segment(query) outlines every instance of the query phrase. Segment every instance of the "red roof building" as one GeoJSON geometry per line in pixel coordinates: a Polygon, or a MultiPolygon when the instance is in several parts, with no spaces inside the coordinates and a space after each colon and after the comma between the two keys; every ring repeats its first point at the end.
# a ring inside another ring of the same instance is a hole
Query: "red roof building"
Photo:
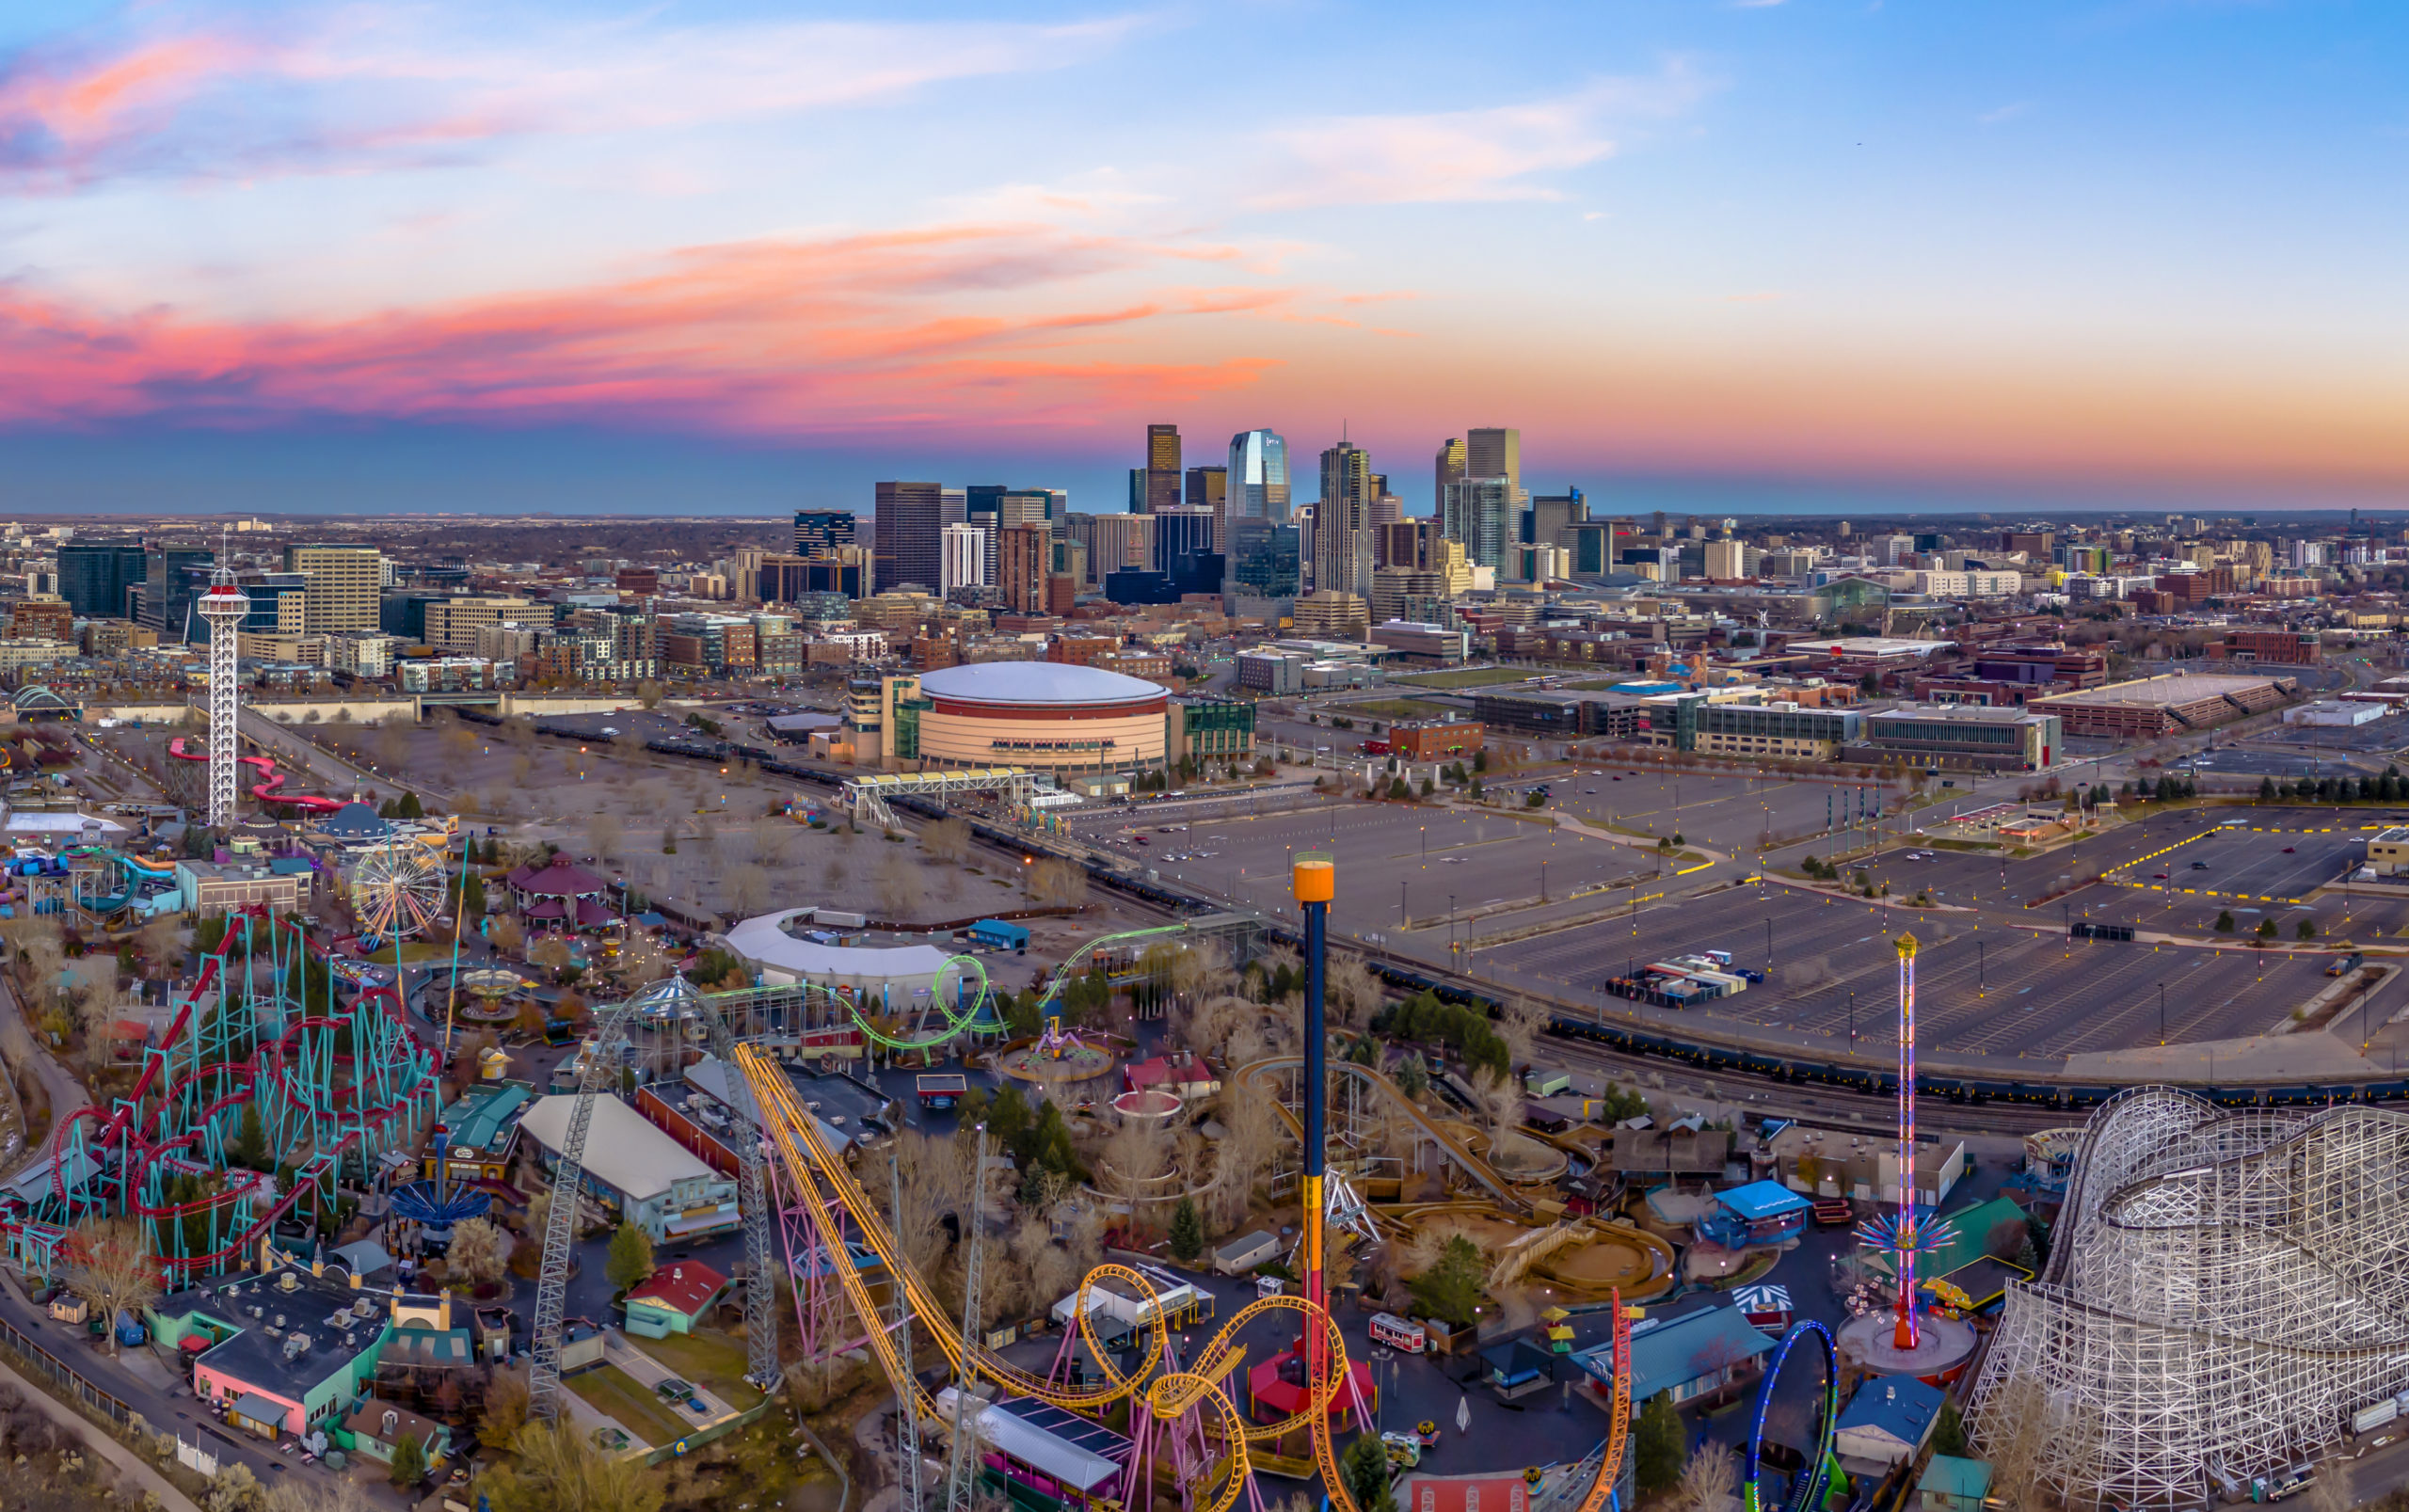
{"type": "Polygon", "coordinates": [[[542,868],[522,866],[509,874],[505,882],[522,916],[531,921],[587,930],[609,928],[619,920],[608,900],[608,883],[558,855],[542,868]]]}

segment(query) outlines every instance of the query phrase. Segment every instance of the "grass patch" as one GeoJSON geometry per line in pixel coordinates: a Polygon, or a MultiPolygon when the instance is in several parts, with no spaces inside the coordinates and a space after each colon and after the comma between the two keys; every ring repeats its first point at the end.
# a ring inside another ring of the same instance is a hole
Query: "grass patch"
{"type": "Polygon", "coordinates": [[[1456,669],[1433,673],[1403,676],[1390,679],[1395,684],[1444,688],[1460,688],[1525,681],[1558,674],[1550,671],[1503,668],[1456,669]]]}
{"type": "Polygon", "coordinates": [[[642,1387],[616,1367],[605,1364],[564,1377],[562,1382],[589,1404],[655,1447],[667,1448],[696,1426],[672,1413],[654,1393],[642,1387]]]}
{"type": "Polygon", "coordinates": [[[742,1379],[748,1361],[743,1346],[724,1334],[672,1334],[657,1339],[631,1341],[633,1346],[667,1366],[679,1377],[708,1388],[742,1411],[761,1402],[763,1394],[742,1379]]]}

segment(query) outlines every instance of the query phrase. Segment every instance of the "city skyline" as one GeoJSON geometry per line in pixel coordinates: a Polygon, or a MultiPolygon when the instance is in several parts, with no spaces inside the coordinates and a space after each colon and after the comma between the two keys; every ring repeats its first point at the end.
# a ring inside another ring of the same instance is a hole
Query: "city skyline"
{"type": "Polygon", "coordinates": [[[879,477],[1042,476],[1109,513],[1149,422],[1174,422],[1207,463],[1233,433],[1266,426],[1309,455],[1347,436],[1427,515],[1432,449],[1477,423],[1519,426],[1533,490],[1581,485],[1603,507],[1725,513],[2114,507],[2385,507],[2403,500],[2398,176],[2409,125],[2374,59],[2397,55],[2401,18],[2352,6],[1960,6],[1945,15],[1791,3],[1535,8],[1463,29],[1449,12],[1329,9],[1258,17],[1236,74],[1200,15],[1059,11],[800,21],[741,3],[626,17],[539,7],[483,26],[466,8],[58,7],[0,22],[0,161],[15,210],[0,325],[0,463],[17,509],[536,507],[706,512],[861,506],[879,477]],[[1300,104],[1317,57],[1342,34],[1381,89],[1358,111],[1300,104]],[[1140,81],[1204,58],[1225,84],[1209,92],[1145,89],[1140,81]],[[981,106],[1001,81],[1023,87],[1012,119],[981,106]]]}

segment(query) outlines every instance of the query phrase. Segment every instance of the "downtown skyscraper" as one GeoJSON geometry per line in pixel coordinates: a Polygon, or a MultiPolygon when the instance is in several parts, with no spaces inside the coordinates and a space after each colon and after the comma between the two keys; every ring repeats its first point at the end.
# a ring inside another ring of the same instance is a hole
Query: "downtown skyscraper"
{"type": "Polygon", "coordinates": [[[1320,499],[1316,508],[1312,550],[1314,590],[1342,592],[1368,598],[1373,561],[1373,524],[1379,490],[1368,454],[1344,440],[1320,454],[1320,499]]]}

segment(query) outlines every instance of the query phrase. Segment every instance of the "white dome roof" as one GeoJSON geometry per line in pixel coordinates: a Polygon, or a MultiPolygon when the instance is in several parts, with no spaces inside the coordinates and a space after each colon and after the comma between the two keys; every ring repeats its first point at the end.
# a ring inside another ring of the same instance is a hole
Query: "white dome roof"
{"type": "Polygon", "coordinates": [[[999,661],[961,665],[927,673],[919,679],[922,692],[930,695],[1002,704],[1075,705],[1115,703],[1166,695],[1166,690],[1158,684],[1093,667],[1065,663],[1029,661],[999,661]]]}

